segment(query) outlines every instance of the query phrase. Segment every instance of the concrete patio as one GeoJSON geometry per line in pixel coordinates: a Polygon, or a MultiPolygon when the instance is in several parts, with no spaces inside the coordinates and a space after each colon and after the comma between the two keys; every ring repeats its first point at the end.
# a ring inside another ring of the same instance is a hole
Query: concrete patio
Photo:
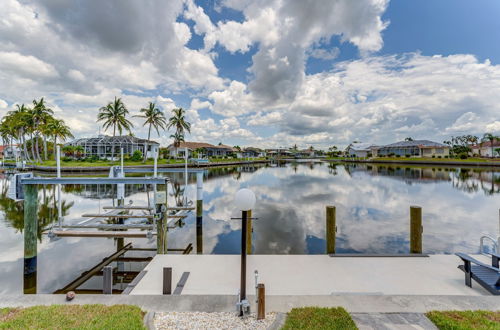
{"type": "MultiPolygon", "coordinates": [[[[432,255],[428,257],[330,257],[326,255],[249,255],[247,261],[247,292],[254,295],[254,269],[259,271],[259,282],[266,284],[266,296],[337,295],[429,295],[491,296],[474,281],[472,289],[464,285],[464,274],[457,267],[462,261],[454,255],[432,255]]],[[[157,255],[145,269],[146,273],[131,291],[131,295],[162,295],[163,267],[172,267],[172,286],[175,287],[183,272],[191,272],[181,294],[186,295],[236,295],[239,289],[240,267],[240,255],[157,255]]],[[[490,262],[485,256],[474,256],[484,262],[490,262]]]]}

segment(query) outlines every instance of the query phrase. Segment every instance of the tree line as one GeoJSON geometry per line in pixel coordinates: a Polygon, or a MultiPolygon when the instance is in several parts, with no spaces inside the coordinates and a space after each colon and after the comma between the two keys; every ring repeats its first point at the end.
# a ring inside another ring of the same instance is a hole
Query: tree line
{"type": "MultiPolygon", "coordinates": [[[[0,134],[4,145],[13,145],[17,143],[22,149],[21,155],[22,159],[31,162],[40,162],[48,160],[49,154],[54,154],[55,147],[58,143],[74,137],[70,129],[63,119],[56,118],[53,111],[42,97],[38,100],[34,99],[31,106],[15,104],[15,109],[8,112],[2,119],[0,123],[0,134]]],[[[184,137],[186,132],[190,133],[191,125],[185,117],[186,111],[181,108],[173,109],[171,117],[167,118],[162,110],[154,102],[149,102],[147,106],[140,109],[140,114],[133,117],[143,118],[143,126],[148,126],[148,133],[147,140],[150,140],[153,129],[160,136],[160,132],[175,128],[175,133],[169,136],[174,139],[174,145],[179,146],[181,142],[185,141],[184,137]]],[[[112,129],[114,138],[117,132],[120,135],[125,131],[132,135],[133,124],[129,119],[129,111],[121,99],[116,97],[115,99],[99,109],[96,121],[101,123],[104,130],[112,129]]],[[[66,149],[74,155],[84,153],[80,148],[74,148],[70,151],[67,147],[66,149]]],[[[144,152],[144,162],[146,157],[144,152]]]]}

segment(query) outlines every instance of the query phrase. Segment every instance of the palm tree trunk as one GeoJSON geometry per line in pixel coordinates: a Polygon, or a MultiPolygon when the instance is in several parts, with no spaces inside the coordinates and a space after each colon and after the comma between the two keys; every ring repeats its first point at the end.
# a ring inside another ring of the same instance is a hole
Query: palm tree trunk
{"type": "Polygon", "coordinates": [[[27,149],[26,136],[23,131],[22,137],[23,141],[23,148],[24,156],[26,161],[29,161],[30,159],[27,149]]]}
{"type": "MultiPolygon", "coordinates": [[[[111,159],[113,162],[114,158],[114,147],[113,143],[111,147],[112,149],[112,159],[111,159]]],[[[113,137],[115,137],[116,128],[116,124],[114,124],[113,127],[113,137]]]]}
{"type": "Polygon", "coordinates": [[[32,160],[35,161],[35,160],[36,156],[35,158],[34,146],[34,142],[33,133],[30,134],[31,138],[31,148],[32,160]]]}
{"type": "Polygon", "coordinates": [[[48,153],[47,146],[47,138],[45,134],[43,137],[44,153],[44,160],[46,161],[48,156],[47,153],[48,153]]]}
{"type": "MultiPolygon", "coordinates": [[[[146,161],[148,148],[148,142],[146,142],[145,141],[145,146],[143,158],[143,163],[147,162],[146,161]]],[[[149,142],[150,138],[151,128],[151,123],[149,126],[148,135],[148,139],[147,139],[149,142]]]]}
{"type": "Polygon", "coordinates": [[[58,160],[56,159],[57,155],[57,135],[54,135],[54,148],[53,146],[54,152],[53,151],[54,156],[54,160],[58,160]]]}
{"type": "Polygon", "coordinates": [[[39,138],[38,133],[35,138],[36,140],[35,144],[36,142],[35,149],[37,154],[37,158],[38,162],[40,162],[41,164],[42,160],[40,155],[39,144],[39,138]]]}

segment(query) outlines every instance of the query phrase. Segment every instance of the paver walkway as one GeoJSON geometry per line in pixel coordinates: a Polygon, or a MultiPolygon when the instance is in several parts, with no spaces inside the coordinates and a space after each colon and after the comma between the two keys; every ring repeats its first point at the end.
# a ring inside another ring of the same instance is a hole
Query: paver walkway
{"type": "Polygon", "coordinates": [[[360,330],[400,330],[431,329],[433,330],[438,328],[423,314],[419,313],[354,313],[352,316],[356,324],[360,330]]]}

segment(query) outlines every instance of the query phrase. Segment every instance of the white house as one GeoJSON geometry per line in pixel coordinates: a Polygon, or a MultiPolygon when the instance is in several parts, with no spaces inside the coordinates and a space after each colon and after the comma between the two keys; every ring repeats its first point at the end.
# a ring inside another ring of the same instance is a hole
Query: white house
{"type": "Polygon", "coordinates": [[[346,150],[346,154],[350,157],[354,157],[365,158],[370,156],[373,155],[373,151],[377,146],[373,144],[369,143],[353,143],[348,146],[346,150]]]}

